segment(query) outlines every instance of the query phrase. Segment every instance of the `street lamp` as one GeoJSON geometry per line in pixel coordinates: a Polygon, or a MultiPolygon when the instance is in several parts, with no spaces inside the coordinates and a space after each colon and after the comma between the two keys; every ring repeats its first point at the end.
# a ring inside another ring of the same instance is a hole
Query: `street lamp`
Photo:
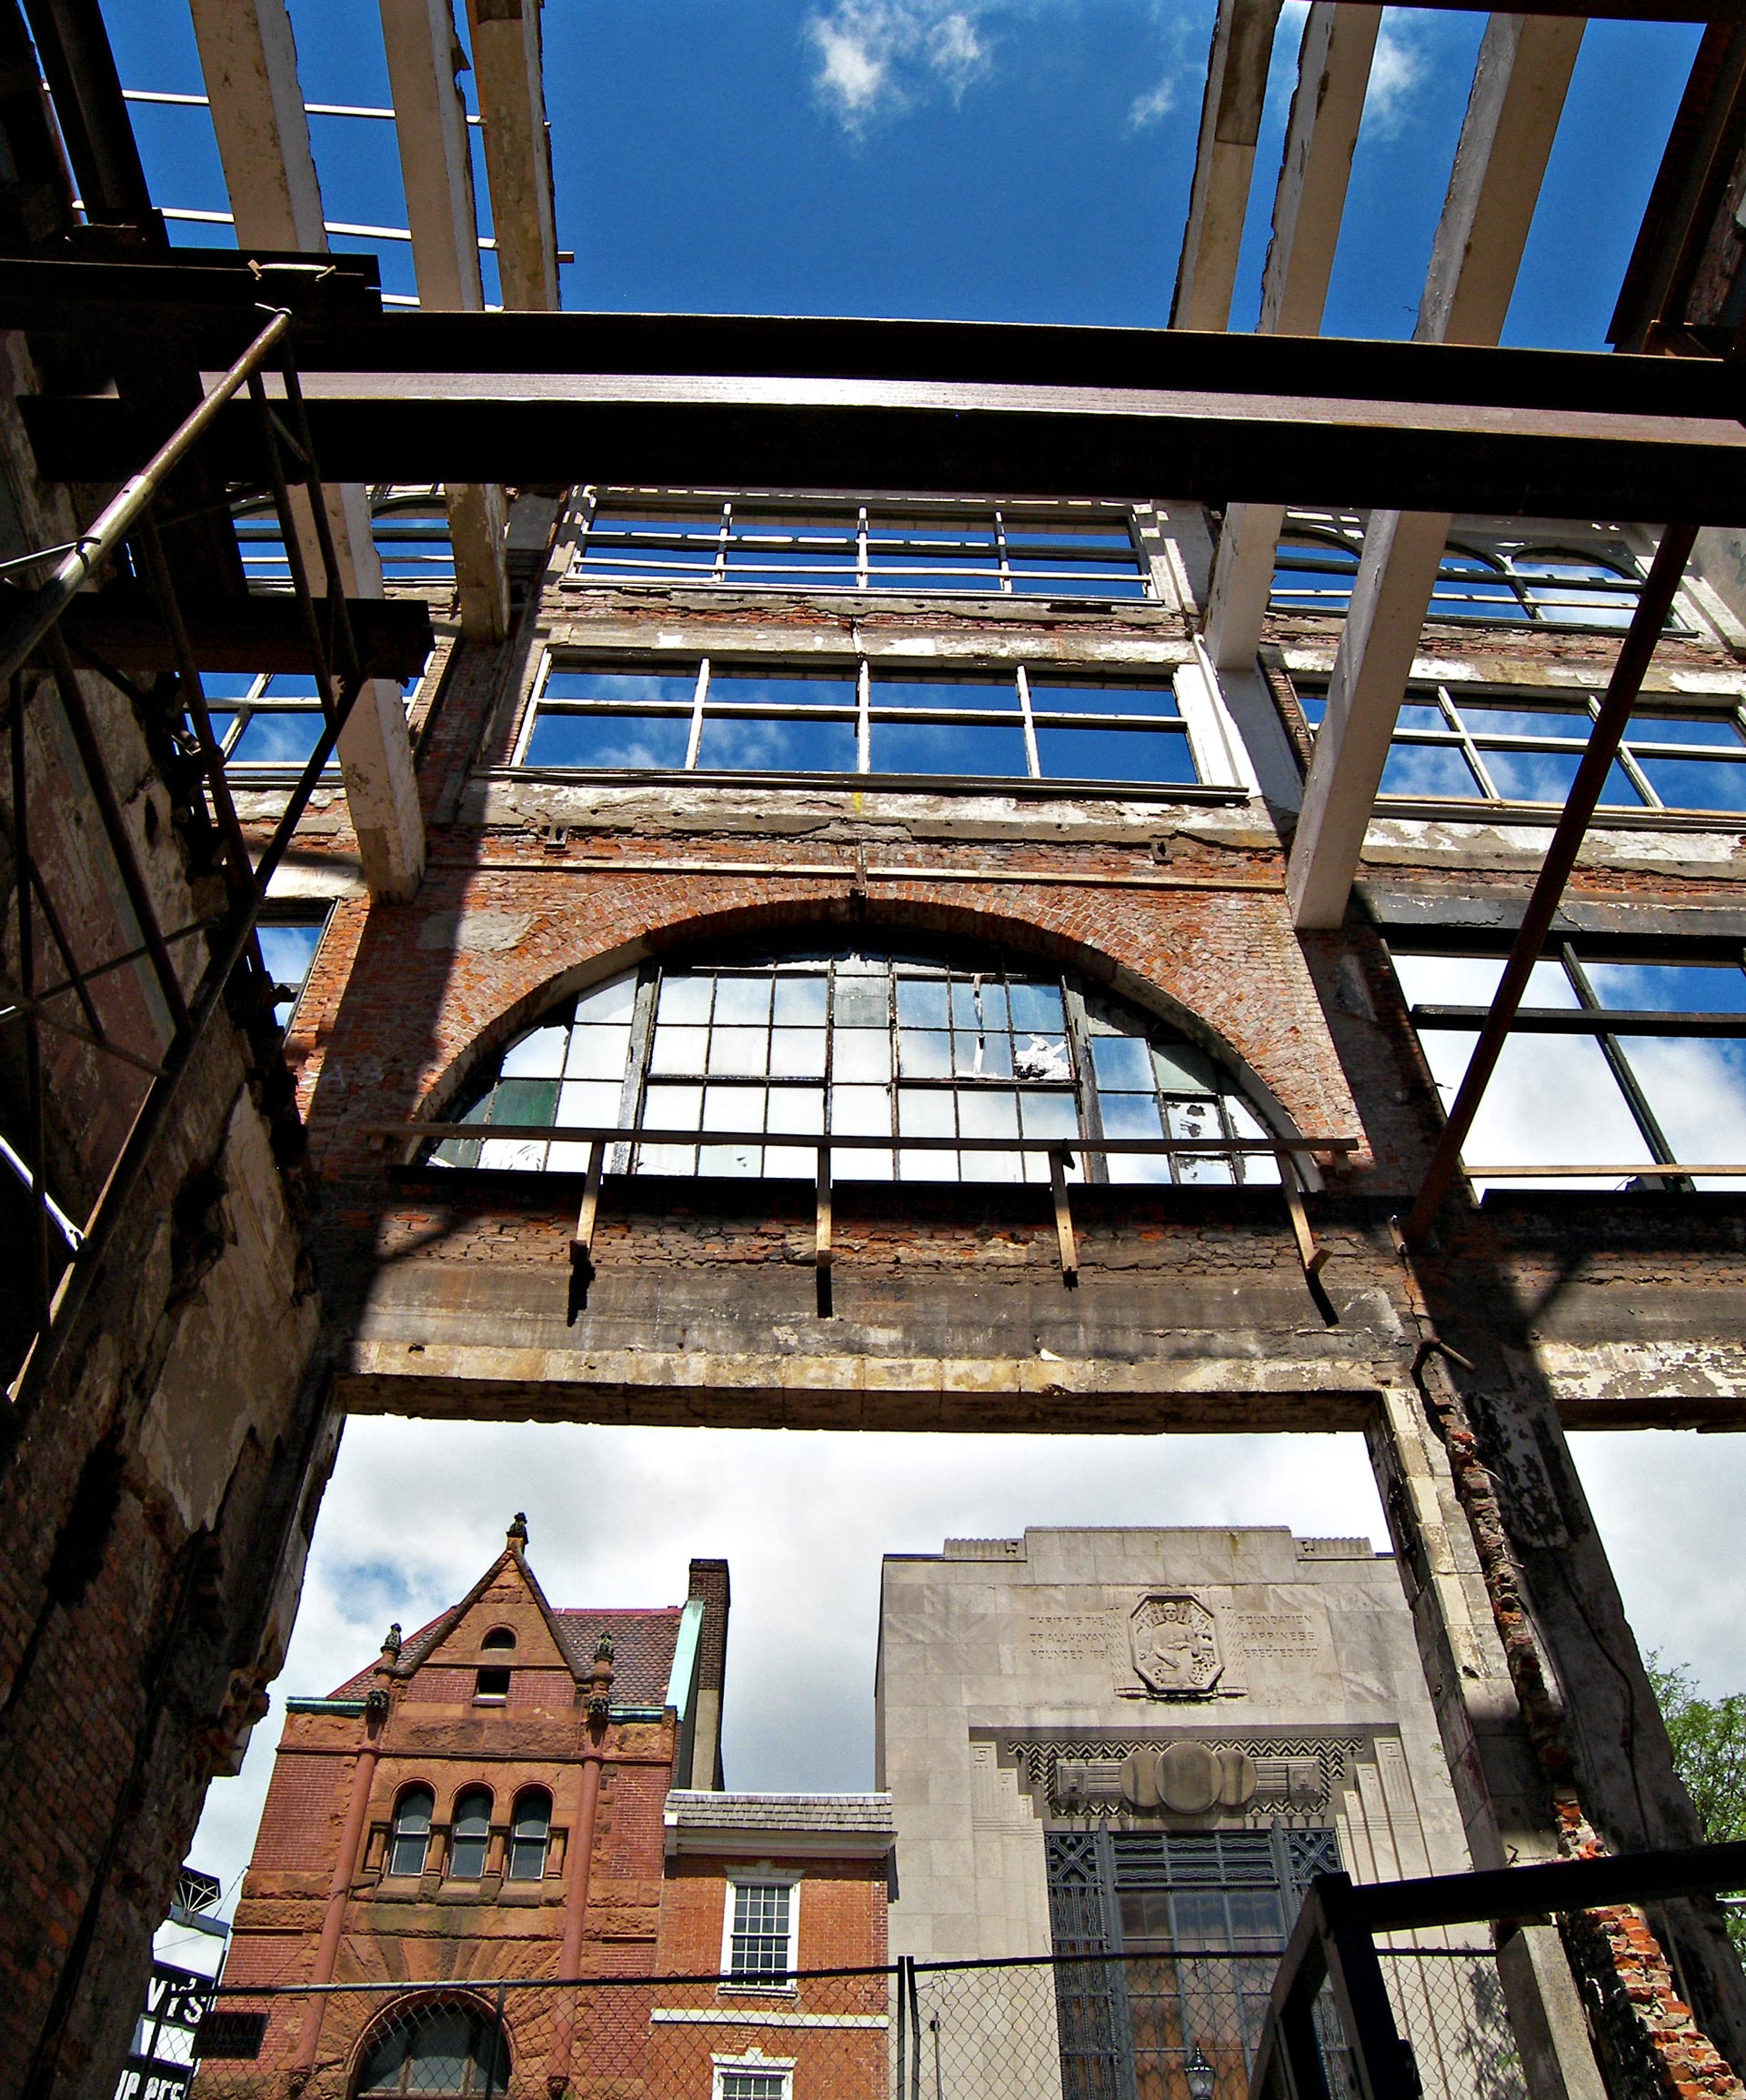
{"type": "Polygon", "coordinates": [[[1213,2100],[1216,2085],[1216,2072],[1196,2042],[1192,2046],[1192,2051],[1185,2067],[1187,2083],[1190,2100],[1213,2100]]]}

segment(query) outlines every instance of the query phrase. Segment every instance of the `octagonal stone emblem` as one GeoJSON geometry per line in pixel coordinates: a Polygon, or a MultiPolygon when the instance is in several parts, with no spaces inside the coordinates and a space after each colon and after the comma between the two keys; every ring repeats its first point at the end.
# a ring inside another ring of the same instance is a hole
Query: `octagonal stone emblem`
{"type": "Polygon", "coordinates": [[[1224,1669],[1215,1619],[1209,1608],[1190,1593],[1149,1593],[1135,1608],[1130,1620],[1130,1644],[1135,1671],[1152,1696],[1162,1698],[1191,1698],[1212,1693],[1224,1669]]]}

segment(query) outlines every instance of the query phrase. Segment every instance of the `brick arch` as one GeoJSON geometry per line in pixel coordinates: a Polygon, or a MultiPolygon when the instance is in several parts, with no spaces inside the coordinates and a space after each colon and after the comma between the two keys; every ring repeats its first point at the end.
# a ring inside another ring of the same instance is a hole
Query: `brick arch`
{"type": "Polygon", "coordinates": [[[410,1985],[366,2021],[351,2047],[343,2092],[348,2096],[355,2095],[372,2052],[395,2027],[447,2009],[460,2009],[471,2013],[498,2032],[509,2059],[509,2076],[512,2080],[520,2052],[507,2006],[500,2019],[492,1995],[459,1984],[434,1983],[425,1986],[410,1985]]]}
{"type": "Polygon", "coordinates": [[[1264,1025],[1270,1054],[1258,1057],[1252,1030],[1232,1027],[1216,995],[1243,985],[1223,953],[1194,969],[1156,949],[1095,939],[1098,891],[1032,889],[1026,914],[1003,900],[1009,885],[989,883],[990,897],[965,898],[962,886],[918,881],[865,899],[798,882],[789,895],[772,899],[768,878],[734,897],[699,907],[696,883],[675,883],[671,905],[640,883],[635,889],[636,925],[615,928],[608,913],[554,915],[517,948],[515,967],[497,970],[496,1010],[427,1070],[413,1110],[420,1120],[437,1120],[460,1097],[476,1070],[558,1001],[650,960],[739,940],[780,943],[784,938],[967,942],[1077,971],[1085,980],[1179,1030],[1236,1079],[1269,1124],[1282,1134],[1314,1127],[1353,1128],[1357,1120],[1323,1032],[1319,1010],[1280,902],[1247,896],[1219,900],[1254,919],[1301,980],[1300,1011],[1293,1018],[1287,969],[1270,980],[1254,1021],[1264,1025]],[[1289,1046],[1311,1030],[1327,1051],[1306,1086],[1304,1065],[1289,1046]]]}

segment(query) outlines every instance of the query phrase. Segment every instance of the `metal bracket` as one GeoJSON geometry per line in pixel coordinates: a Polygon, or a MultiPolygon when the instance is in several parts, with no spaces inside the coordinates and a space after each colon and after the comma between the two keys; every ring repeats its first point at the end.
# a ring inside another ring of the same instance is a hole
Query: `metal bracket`
{"type": "Polygon", "coordinates": [[[1058,1242],[1064,1283],[1069,1288],[1077,1286],[1079,1280],[1079,1257],[1076,1236],[1071,1216],[1065,1171],[1074,1164],[1072,1150],[1063,1148],[1050,1150],[1048,1156],[1058,1242]]]}
{"type": "Polygon", "coordinates": [[[815,1243],[817,1308],[820,1319],[832,1316],[832,1245],[833,1214],[831,1164],[831,1149],[820,1144],[817,1153],[817,1196],[815,1243]]]}
{"type": "Polygon", "coordinates": [[[590,1146],[588,1166],[575,1232],[569,1243],[570,1275],[567,1324],[574,1325],[580,1312],[587,1309],[588,1291],[596,1272],[592,1256],[592,1241],[596,1226],[606,1150],[606,1140],[595,1140],[590,1146]]]}
{"type": "Polygon", "coordinates": [[[1295,1156],[1282,1150],[1279,1155],[1284,1195],[1299,1260],[1307,1281],[1316,1278],[1329,1259],[1330,1250],[1318,1245],[1309,1222],[1303,1198],[1303,1188],[1295,1156]]]}

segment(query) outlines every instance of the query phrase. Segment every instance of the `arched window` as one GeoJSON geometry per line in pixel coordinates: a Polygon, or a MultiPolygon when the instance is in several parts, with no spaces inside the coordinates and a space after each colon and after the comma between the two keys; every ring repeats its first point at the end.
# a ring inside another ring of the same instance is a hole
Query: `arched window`
{"type": "Polygon", "coordinates": [[[488,1846],[492,1796],[488,1789],[476,1788],[464,1792],[456,1801],[452,1820],[448,1876],[453,1879],[477,1880],[484,1874],[488,1846]]]}
{"type": "Polygon", "coordinates": [[[544,1877],[550,1830],[551,1795],[543,1788],[527,1789],[516,1800],[507,1877],[515,1881],[537,1881],[544,1877]]]}
{"type": "Polygon", "coordinates": [[[453,2096],[507,2093],[512,2062],[507,2040],[494,2017],[466,2000],[425,1999],[396,2008],[366,2051],[353,2091],[358,2097],[392,2095],[406,2100],[453,2100],[453,2096]]]}
{"type": "Polygon", "coordinates": [[[391,1834],[388,1874],[397,1875],[418,1875],[424,1871],[428,1848],[435,1799],[433,1791],[427,1786],[416,1785],[404,1789],[396,1805],[391,1834]]]}
{"type": "Polygon", "coordinates": [[[1641,580],[1634,566],[1623,558],[1612,560],[1567,549],[1533,548],[1516,552],[1510,563],[1529,618],[1546,623],[1592,628],[1621,629],[1629,626],[1637,603],[1641,580]]]}
{"type": "Polygon", "coordinates": [[[1342,617],[1348,612],[1361,546],[1361,528],[1353,535],[1334,532],[1320,533],[1299,528],[1295,520],[1289,520],[1278,549],[1269,608],[1275,612],[1342,617]]]}
{"type": "MultiPolygon", "coordinates": [[[[510,1044],[456,1120],[484,1125],[517,1124],[707,1133],[705,1140],[615,1147],[610,1170],[663,1174],[811,1178],[817,1150],[783,1139],[832,1136],[890,1141],[833,1152],[836,1180],[1047,1181],[1047,1155],[997,1150],[1000,1139],[1119,1139],[1157,1142],[1159,1151],[1089,1156],[1091,1180],[1132,1182],[1278,1181],[1271,1156],[1169,1150],[1169,1140],[1261,1140],[1269,1134],[1233,1080],[1179,1031],[1061,973],[1007,960],[985,950],[930,955],[865,947],[648,965],[559,1004],[510,1044]],[[958,1150],[964,1139],[991,1149],[958,1150]]],[[[587,1143],[482,1136],[437,1143],[430,1156],[436,1164],[535,1171],[586,1168],[587,1143]]]]}
{"type": "Polygon", "coordinates": [[[481,1643],[482,1651],[513,1651],[517,1645],[517,1636],[511,1629],[505,1627],[497,1627],[487,1632],[481,1643]]]}
{"type": "Polygon", "coordinates": [[[428,584],[452,582],[455,575],[453,549],[445,492],[441,484],[418,487],[394,487],[372,492],[372,534],[386,580],[428,584]]]}

